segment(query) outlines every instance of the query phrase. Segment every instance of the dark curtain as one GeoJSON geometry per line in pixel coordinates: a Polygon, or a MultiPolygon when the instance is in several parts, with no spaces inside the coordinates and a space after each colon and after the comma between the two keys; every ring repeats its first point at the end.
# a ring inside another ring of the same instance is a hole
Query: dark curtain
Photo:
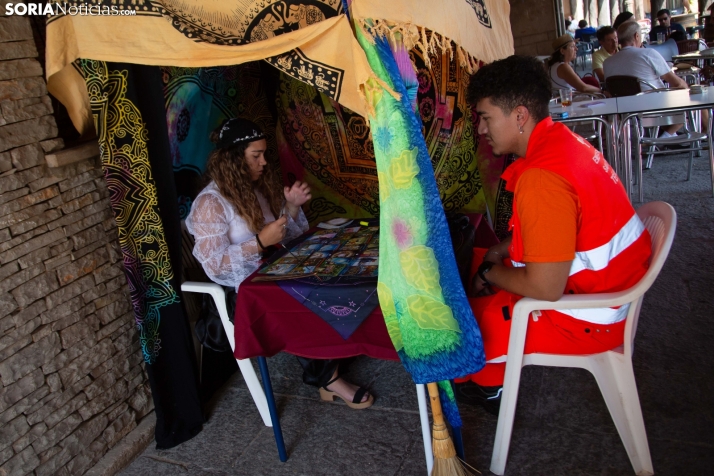
{"type": "Polygon", "coordinates": [[[86,81],[100,145],[102,162],[119,231],[119,237],[138,330],[153,396],[157,420],[155,438],[159,449],[171,448],[191,438],[200,432],[204,421],[199,396],[197,367],[189,323],[180,295],[181,243],[180,221],[169,144],[160,67],[81,60],[81,69],[86,81]]]}

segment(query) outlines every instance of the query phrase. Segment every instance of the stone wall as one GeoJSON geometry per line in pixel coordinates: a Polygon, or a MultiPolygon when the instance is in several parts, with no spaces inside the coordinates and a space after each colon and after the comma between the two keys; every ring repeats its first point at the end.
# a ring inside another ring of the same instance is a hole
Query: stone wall
{"type": "Polygon", "coordinates": [[[0,17],[0,475],[82,475],[153,409],[118,244],[116,224],[110,209],[109,195],[97,156],[62,167],[49,168],[44,155],[62,148],[31,30],[27,17],[0,17]]]}
{"type": "Polygon", "coordinates": [[[510,16],[511,27],[514,39],[515,53],[523,55],[551,55],[551,42],[557,37],[556,16],[553,0],[510,0],[511,11],[510,16]]]}

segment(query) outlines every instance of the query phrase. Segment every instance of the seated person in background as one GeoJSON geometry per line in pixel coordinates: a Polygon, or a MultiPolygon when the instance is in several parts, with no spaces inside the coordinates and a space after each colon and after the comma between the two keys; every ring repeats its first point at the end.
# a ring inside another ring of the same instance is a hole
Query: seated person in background
{"type": "MultiPolygon", "coordinates": [[[[266,162],[264,155],[267,146],[264,134],[256,124],[244,119],[235,118],[225,121],[211,136],[211,140],[218,145],[208,158],[206,175],[211,181],[196,197],[186,221],[187,228],[195,239],[194,254],[211,280],[223,286],[229,286],[237,292],[241,282],[258,269],[264,251],[274,245],[296,237],[308,230],[308,223],[301,208],[311,197],[309,185],[297,181],[290,187],[281,188],[278,175],[266,162]]],[[[375,399],[363,388],[358,388],[340,378],[338,372],[340,360],[322,360],[297,357],[304,370],[303,383],[319,387],[322,399],[332,401],[335,396],[343,399],[350,407],[359,409],[371,406],[375,399]]]]}
{"type": "Polygon", "coordinates": [[[612,27],[616,30],[618,29],[620,25],[626,22],[632,21],[636,21],[634,17],[633,13],[632,13],[628,11],[624,11],[619,14],[618,14],[613,23],[612,27]]]}
{"type": "Polygon", "coordinates": [[[679,31],[686,35],[686,31],[682,25],[671,21],[671,15],[669,9],[663,9],[658,11],[656,17],[659,24],[651,29],[649,36],[649,40],[652,44],[657,42],[657,33],[664,33],[665,40],[669,39],[670,35],[675,31],[679,31]]]}
{"type": "Polygon", "coordinates": [[[588,25],[587,21],[581,20],[578,24],[578,29],[575,30],[574,38],[578,40],[589,41],[592,36],[596,34],[596,29],[588,25]]]}
{"type": "MultiPolygon", "coordinates": [[[[460,402],[482,404],[487,411],[497,413],[504,376],[513,307],[523,296],[554,302],[565,294],[618,292],[633,286],[647,272],[652,240],[635,212],[617,175],[608,165],[601,153],[561,123],[553,122],[549,115],[549,81],[536,59],[522,56],[512,56],[482,67],[471,79],[466,97],[480,116],[478,131],[493,148],[494,154],[516,154],[519,158],[505,170],[506,189],[514,193],[512,216],[509,225],[511,236],[488,250],[473,279],[470,302],[482,334],[487,363],[482,371],[457,380],[456,397],[460,402]]],[[[543,311],[529,319],[525,353],[591,354],[612,349],[622,345],[628,305],[617,308],[553,311],[543,311]]]]}
{"type": "Polygon", "coordinates": [[[597,32],[597,38],[601,47],[593,53],[592,64],[593,73],[596,75],[600,82],[604,82],[605,78],[603,68],[603,64],[605,60],[617,52],[618,46],[618,42],[617,31],[613,28],[609,26],[601,27],[597,32]]]}
{"type": "Polygon", "coordinates": [[[588,93],[601,93],[600,88],[586,84],[577,74],[570,65],[577,55],[577,47],[573,38],[569,34],[564,34],[552,42],[553,52],[547,63],[552,89],[560,89],[567,88],[588,93]]]}
{"type": "MultiPolygon", "coordinates": [[[[660,54],[655,49],[642,48],[641,27],[637,22],[626,22],[619,27],[617,33],[622,49],[616,54],[605,60],[603,66],[606,82],[608,77],[621,75],[632,76],[648,82],[656,88],[663,88],[665,80],[671,88],[687,87],[687,83],[673,72],[660,54]]],[[[665,127],[661,137],[665,138],[674,135],[681,125],[673,125],[665,127]]],[[[648,85],[640,84],[643,90],[651,89],[648,85]]]]}

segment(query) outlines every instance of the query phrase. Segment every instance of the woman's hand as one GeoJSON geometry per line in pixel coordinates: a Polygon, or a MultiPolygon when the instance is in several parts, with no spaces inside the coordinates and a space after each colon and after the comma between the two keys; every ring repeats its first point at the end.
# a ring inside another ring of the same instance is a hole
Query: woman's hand
{"type": "Polygon", "coordinates": [[[291,216],[296,219],[300,207],[309,200],[311,199],[310,188],[306,182],[297,181],[290,187],[284,187],[284,194],[286,202],[286,206],[291,216]]]}
{"type": "Polygon", "coordinates": [[[266,247],[277,244],[283,240],[286,234],[286,229],[287,217],[283,216],[266,225],[257,236],[264,247],[266,247]]]}

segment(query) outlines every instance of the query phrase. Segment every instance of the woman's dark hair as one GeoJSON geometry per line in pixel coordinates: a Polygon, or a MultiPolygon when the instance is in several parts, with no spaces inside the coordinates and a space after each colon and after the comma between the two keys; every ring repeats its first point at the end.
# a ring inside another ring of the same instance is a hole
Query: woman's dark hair
{"type": "Polygon", "coordinates": [[[563,48],[562,47],[557,50],[553,52],[547,61],[547,67],[549,68],[555,64],[559,63],[564,62],[565,59],[563,53],[559,50],[563,48]]]}
{"type": "Polygon", "coordinates": [[[622,12],[616,17],[612,27],[617,30],[621,24],[629,20],[634,16],[633,13],[627,11],[623,11],[625,12],[622,12]]]}
{"type": "Polygon", "coordinates": [[[602,43],[606,36],[607,36],[613,33],[616,33],[616,29],[610,26],[605,26],[597,30],[596,35],[597,38],[600,43],[602,43]]]}
{"type": "Polygon", "coordinates": [[[537,123],[549,115],[548,105],[551,97],[551,84],[542,63],[533,57],[513,55],[504,59],[496,61],[481,68],[471,77],[467,91],[467,101],[474,105],[482,99],[489,98],[491,102],[507,114],[517,107],[522,106],[526,107],[537,123]]]}
{"type": "MultiPolygon", "coordinates": [[[[278,174],[269,164],[263,169],[263,173],[257,181],[253,182],[249,166],[245,159],[246,150],[253,141],[245,141],[226,147],[216,148],[208,157],[205,176],[207,181],[214,180],[220,192],[233,206],[236,213],[244,219],[253,232],[258,233],[264,225],[264,215],[255,193],[256,189],[265,197],[274,216],[278,216],[283,197],[278,174]]],[[[221,126],[210,135],[210,140],[215,143],[219,143],[219,135],[221,126]]]]}

